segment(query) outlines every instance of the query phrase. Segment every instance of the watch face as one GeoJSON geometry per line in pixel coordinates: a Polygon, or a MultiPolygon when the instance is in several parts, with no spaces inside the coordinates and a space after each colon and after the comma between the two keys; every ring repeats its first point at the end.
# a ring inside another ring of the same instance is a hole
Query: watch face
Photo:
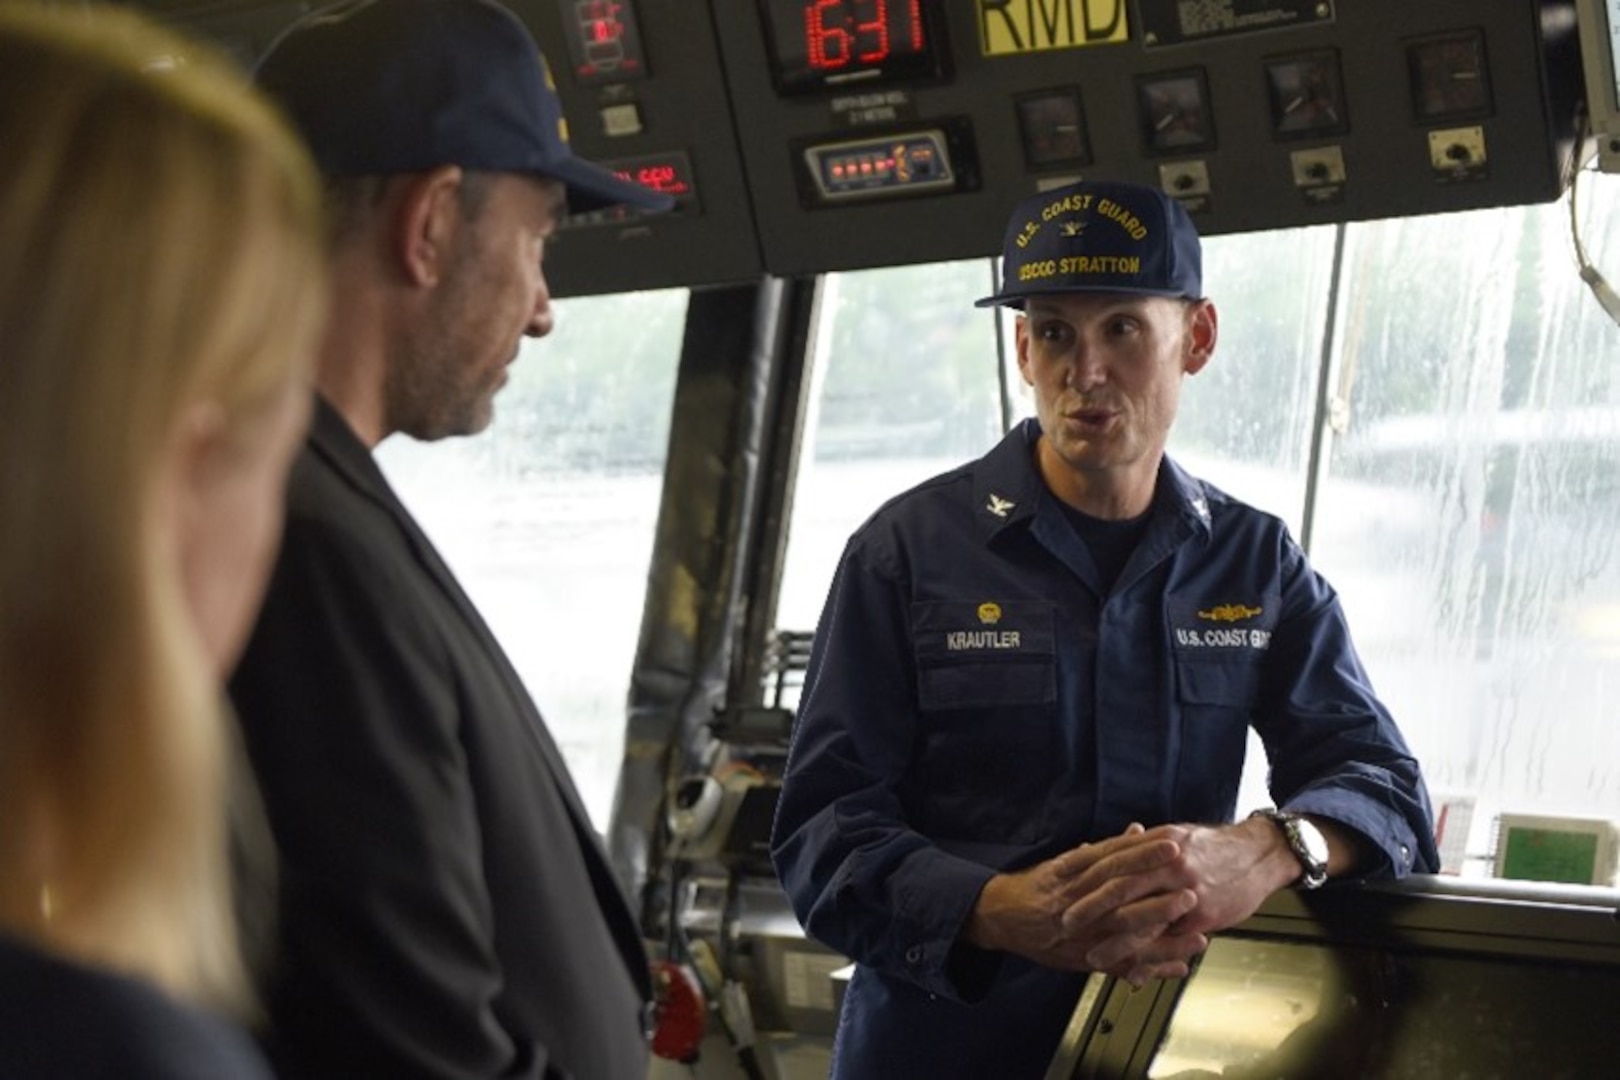
{"type": "Polygon", "coordinates": [[[1294,823],[1304,852],[1325,871],[1330,855],[1329,848],[1324,835],[1314,824],[1303,818],[1296,818],[1294,823]]]}
{"type": "Polygon", "coordinates": [[[1256,811],[1253,816],[1263,816],[1272,820],[1282,832],[1289,848],[1302,867],[1302,876],[1298,884],[1304,889],[1315,889],[1327,881],[1327,868],[1330,852],[1325,836],[1316,826],[1298,814],[1268,808],[1256,811]]]}

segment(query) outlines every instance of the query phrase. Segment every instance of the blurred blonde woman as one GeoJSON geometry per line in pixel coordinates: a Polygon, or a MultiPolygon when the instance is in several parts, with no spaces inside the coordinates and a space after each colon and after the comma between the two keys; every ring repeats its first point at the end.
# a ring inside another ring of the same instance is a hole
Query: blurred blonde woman
{"type": "Polygon", "coordinates": [[[84,5],[68,11],[0,3],[0,529],[0,1076],[234,1077],[266,1075],[249,1039],[213,1014],[240,1008],[247,999],[228,893],[222,680],[242,648],[279,539],[285,473],[308,420],[311,352],[325,312],[318,184],[301,146],[228,63],[130,13],[84,5]]]}

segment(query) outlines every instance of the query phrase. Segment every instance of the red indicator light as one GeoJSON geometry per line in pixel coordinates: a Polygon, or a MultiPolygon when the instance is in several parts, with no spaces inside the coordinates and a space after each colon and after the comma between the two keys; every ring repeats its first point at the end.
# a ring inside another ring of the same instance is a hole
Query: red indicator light
{"type": "Polygon", "coordinates": [[[574,74],[580,81],[589,84],[641,78],[646,70],[635,13],[630,0],[556,0],[564,20],[564,32],[574,74]]]}
{"type": "Polygon", "coordinates": [[[615,0],[587,0],[578,6],[579,18],[586,37],[590,42],[599,44],[616,42],[624,36],[624,25],[618,17],[623,5],[615,0]]]}
{"type": "Polygon", "coordinates": [[[662,193],[678,196],[689,194],[691,190],[690,183],[681,176],[680,167],[674,163],[656,162],[648,165],[637,165],[634,169],[614,168],[614,175],[625,181],[632,182],[662,193]]]}

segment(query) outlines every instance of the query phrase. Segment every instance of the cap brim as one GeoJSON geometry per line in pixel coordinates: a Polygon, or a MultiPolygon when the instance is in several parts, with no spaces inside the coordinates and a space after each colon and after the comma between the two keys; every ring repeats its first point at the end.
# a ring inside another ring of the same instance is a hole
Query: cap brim
{"type": "Polygon", "coordinates": [[[562,161],[547,164],[544,173],[564,182],[570,212],[581,213],[622,205],[649,212],[667,211],[674,206],[675,198],[632,181],[625,180],[606,169],[577,157],[570,157],[562,161]]]}
{"type": "Polygon", "coordinates": [[[1114,286],[1084,286],[1050,287],[1018,292],[1003,292],[975,300],[973,306],[980,308],[995,306],[1006,306],[1022,309],[1027,299],[1033,297],[1079,293],[1152,296],[1158,297],[1195,299],[1181,291],[1134,288],[1124,288],[1114,286]]]}
{"type": "Polygon", "coordinates": [[[1025,294],[1007,295],[998,294],[975,300],[973,306],[980,308],[985,308],[995,306],[1010,306],[1022,309],[1025,294]]]}

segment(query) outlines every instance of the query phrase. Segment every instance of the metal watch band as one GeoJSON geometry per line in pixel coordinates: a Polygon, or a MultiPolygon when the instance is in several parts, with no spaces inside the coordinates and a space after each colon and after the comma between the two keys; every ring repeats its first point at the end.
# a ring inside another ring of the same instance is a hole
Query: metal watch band
{"type": "MultiPolygon", "coordinates": [[[[1311,829],[1319,838],[1321,834],[1298,814],[1271,808],[1255,810],[1250,816],[1262,816],[1270,819],[1278,825],[1290,850],[1301,864],[1302,874],[1298,887],[1309,890],[1321,887],[1328,880],[1326,851],[1313,851],[1313,846],[1306,838],[1304,830],[1311,829]]],[[[1317,846],[1325,849],[1325,841],[1319,840],[1317,846]]]]}

